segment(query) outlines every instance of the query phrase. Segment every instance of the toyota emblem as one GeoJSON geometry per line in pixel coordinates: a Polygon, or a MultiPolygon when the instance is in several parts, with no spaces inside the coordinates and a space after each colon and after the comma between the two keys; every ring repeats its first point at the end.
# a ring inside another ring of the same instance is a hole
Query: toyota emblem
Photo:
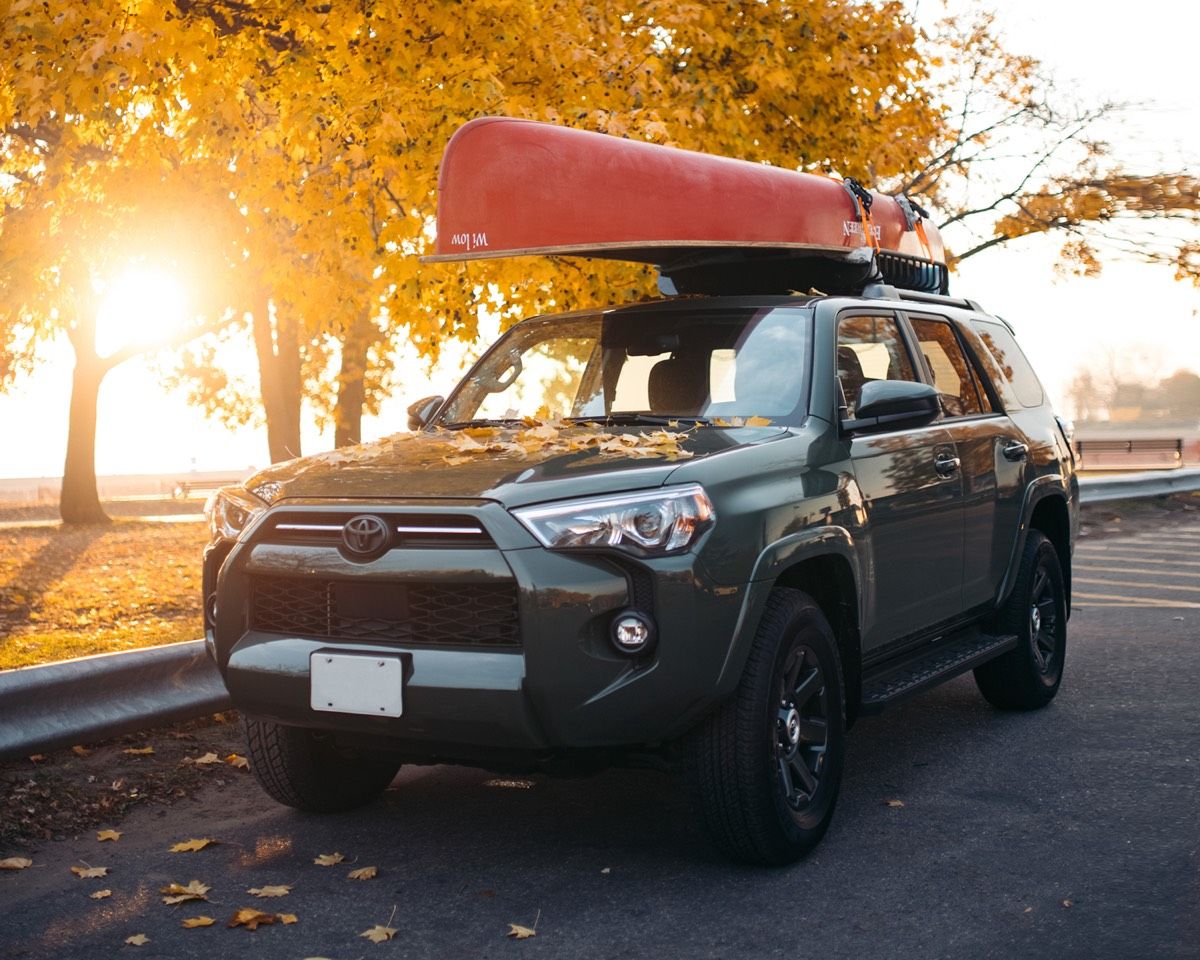
{"type": "Polygon", "coordinates": [[[367,557],[381,553],[388,543],[388,527],[381,518],[371,515],[362,515],[351,518],[343,525],[342,538],[347,551],[358,557],[367,557]]]}

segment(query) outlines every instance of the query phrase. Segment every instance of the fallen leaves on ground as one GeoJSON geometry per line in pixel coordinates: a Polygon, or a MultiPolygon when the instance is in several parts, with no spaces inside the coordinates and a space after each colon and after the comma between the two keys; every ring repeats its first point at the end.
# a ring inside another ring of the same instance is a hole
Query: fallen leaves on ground
{"type": "Polygon", "coordinates": [[[70,866],[70,871],[83,879],[100,878],[105,877],[109,871],[107,867],[70,866]]]}
{"type": "Polygon", "coordinates": [[[377,868],[374,866],[368,866],[353,870],[348,873],[348,879],[357,880],[367,880],[377,877],[377,868]]]}
{"type": "Polygon", "coordinates": [[[33,754],[27,758],[30,762],[36,764],[45,761],[46,757],[42,754],[33,754]]]}
{"type": "Polygon", "coordinates": [[[181,921],[181,926],[188,929],[194,928],[211,926],[216,922],[213,918],[205,916],[199,916],[188,918],[181,921]]]}
{"type": "Polygon", "coordinates": [[[81,745],[75,745],[71,747],[72,753],[80,757],[86,757],[90,753],[89,749],[81,745]]]}
{"type": "Polygon", "coordinates": [[[113,841],[117,841],[121,838],[122,834],[119,830],[108,829],[97,831],[97,842],[113,841]]]}
{"type": "Polygon", "coordinates": [[[179,842],[171,846],[169,852],[175,853],[182,852],[193,852],[200,851],[208,846],[219,843],[215,840],[210,838],[201,838],[197,839],[190,839],[186,841],[179,842]]]}
{"type": "Polygon", "coordinates": [[[253,931],[260,925],[268,925],[276,923],[276,915],[265,913],[254,908],[240,908],[227,924],[228,928],[243,926],[253,931]]]}
{"type": "Polygon", "coordinates": [[[904,802],[898,799],[889,799],[885,801],[886,806],[893,808],[902,808],[905,806],[904,802]]]}
{"type": "Polygon", "coordinates": [[[245,757],[235,753],[230,753],[225,759],[226,763],[238,769],[249,770],[250,766],[248,759],[245,757]]]}
{"type": "Polygon", "coordinates": [[[359,934],[359,936],[370,940],[374,943],[378,944],[392,939],[398,931],[398,928],[394,928],[382,925],[376,925],[359,934]]]}
{"type": "Polygon", "coordinates": [[[248,889],[248,893],[257,897],[264,898],[269,898],[282,897],[288,895],[291,891],[291,885],[270,885],[266,886],[248,889]]]}
{"type": "Polygon", "coordinates": [[[163,904],[174,905],[192,900],[207,900],[207,894],[212,887],[194,879],[186,885],[181,885],[177,883],[171,883],[159,890],[163,896],[163,904]]]}
{"type": "Polygon", "coordinates": [[[509,923],[510,928],[507,937],[519,940],[530,938],[536,936],[536,930],[516,924],[509,923]]]}
{"type": "Polygon", "coordinates": [[[0,861],[0,870],[22,870],[27,868],[33,864],[31,859],[19,857],[10,857],[0,861]]]}
{"type": "Polygon", "coordinates": [[[185,757],[182,762],[197,765],[209,765],[222,763],[220,757],[214,752],[208,752],[197,758],[185,757]]]}
{"type": "Polygon", "coordinates": [[[88,896],[92,899],[97,900],[109,898],[112,894],[111,889],[103,889],[93,892],[88,896]]]}
{"type": "Polygon", "coordinates": [[[1068,899],[1063,899],[1060,904],[1065,908],[1069,908],[1074,905],[1072,900],[1068,899]]]}
{"type": "Polygon", "coordinates": [[[126,938],[124,942],[129,945],[138,946],[142,946],[150,942],[150,939],[145,935],[140,933],[126,938]]]}
{"type": "Polygon", "coordinates": [[[155,751],[153,746],[147,746],[139,748],[127,748],[123,749],[122,753],[128,755],[140,756],[149,755],[153,755],[155,751]]]}
{"type": "Polygon", "coordinates": [[[284,925],[289,925],[298,922],[298,918],[295,914],[287,913],[281,913],[276,915],[280,923],[284,925]]]}
{"type": "Polygon", "coordinates": [[[314,864],[325,867],[334,866],[341,862],[346,858],[339,852],[335,852],[331,854],[322,854],[317,856],[313,861],[314,864]]]}

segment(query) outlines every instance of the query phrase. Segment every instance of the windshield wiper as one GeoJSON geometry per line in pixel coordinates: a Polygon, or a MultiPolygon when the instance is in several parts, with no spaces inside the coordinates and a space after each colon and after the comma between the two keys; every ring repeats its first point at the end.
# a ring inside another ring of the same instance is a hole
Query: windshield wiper
{"type": "Polygon", "coordinates": [[[689,426],[706,425],[710,422],[708,418],[693,416],[665,416],[642,413],[629,413],[595,417],[576,417],[566,418],[567,422],[574,423],[593,423],[607,425],[642,424],[665,426],[676,426],[685,424],[689,426]]]}
{"type": "Polygon", "coordinates": [[[465,428],[522,425],[526,423],[525,418],[491,418],[489,419],[476,419],[440,424],[443,428],[452,430],[465,428]]]}

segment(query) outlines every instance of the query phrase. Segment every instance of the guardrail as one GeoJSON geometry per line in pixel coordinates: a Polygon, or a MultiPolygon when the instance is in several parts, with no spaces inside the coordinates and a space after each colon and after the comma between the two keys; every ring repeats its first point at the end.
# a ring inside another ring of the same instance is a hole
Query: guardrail
{"type": "Polygon", "coordinates": [[[0,672],[0,761],[25,756],[35,752],[135,732],[155,725],[184,721],[230,707],[228,691],[200,640],[100,655],[0,672]]]}
{"type": "MultiPolygon", "coordinates": [[[[162,724],[188,720],[230,707],[230,700],[221,677],[205,651],[203,641],[198,640],[0,672],[0,760],[12,759],[43,750],[112,737],[162,724]]],[[[1080,496],[1083,503],[1161,496],[1200,489],[1200,468],[1080,478],[1080,496]]]]}

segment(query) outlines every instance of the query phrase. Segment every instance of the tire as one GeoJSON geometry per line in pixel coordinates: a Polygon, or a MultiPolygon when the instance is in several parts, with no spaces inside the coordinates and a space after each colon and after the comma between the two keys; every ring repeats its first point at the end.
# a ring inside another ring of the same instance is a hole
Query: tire
{"type": "Polygon", "coordinates": [[[686,758],[689,792],[697,799],[705,826],[717,848],[731,859],[752,864],[783,865],[799,859],[821,840],[834,813],[843,766],[845,731],[844,685],[836,640],[826,618],[814,601],[798,589],[776,588],[770,596],[735,695],[701,723],[688,740],[686,758]]]}
{"type": "Polygon", "coordinates": [[[287,726],[270,721],[246,718],[245,724],[251,768],[266,793],[281,804],[312,813],[333,813],[357,808],[375,798],[392,782],[401,764],[373,758],[352,757],[340,752],[310,729],[287,726]]]}
{"type": "Polygon", "coordinates": [[[1031,710],[1046,706],[1055,696],[1061,684],[1066,652],[1066,601],[1063,577],[1057,553],[1053,545],[1040,531],[1031,530],[1027,536],[1015,585],[1011,595],[992,622],[991,631],[997,634],[1015,634],[1018,638],[1018,647],[974,669],[977,687],[988,702],[1002,710],[1031,710]]]}

